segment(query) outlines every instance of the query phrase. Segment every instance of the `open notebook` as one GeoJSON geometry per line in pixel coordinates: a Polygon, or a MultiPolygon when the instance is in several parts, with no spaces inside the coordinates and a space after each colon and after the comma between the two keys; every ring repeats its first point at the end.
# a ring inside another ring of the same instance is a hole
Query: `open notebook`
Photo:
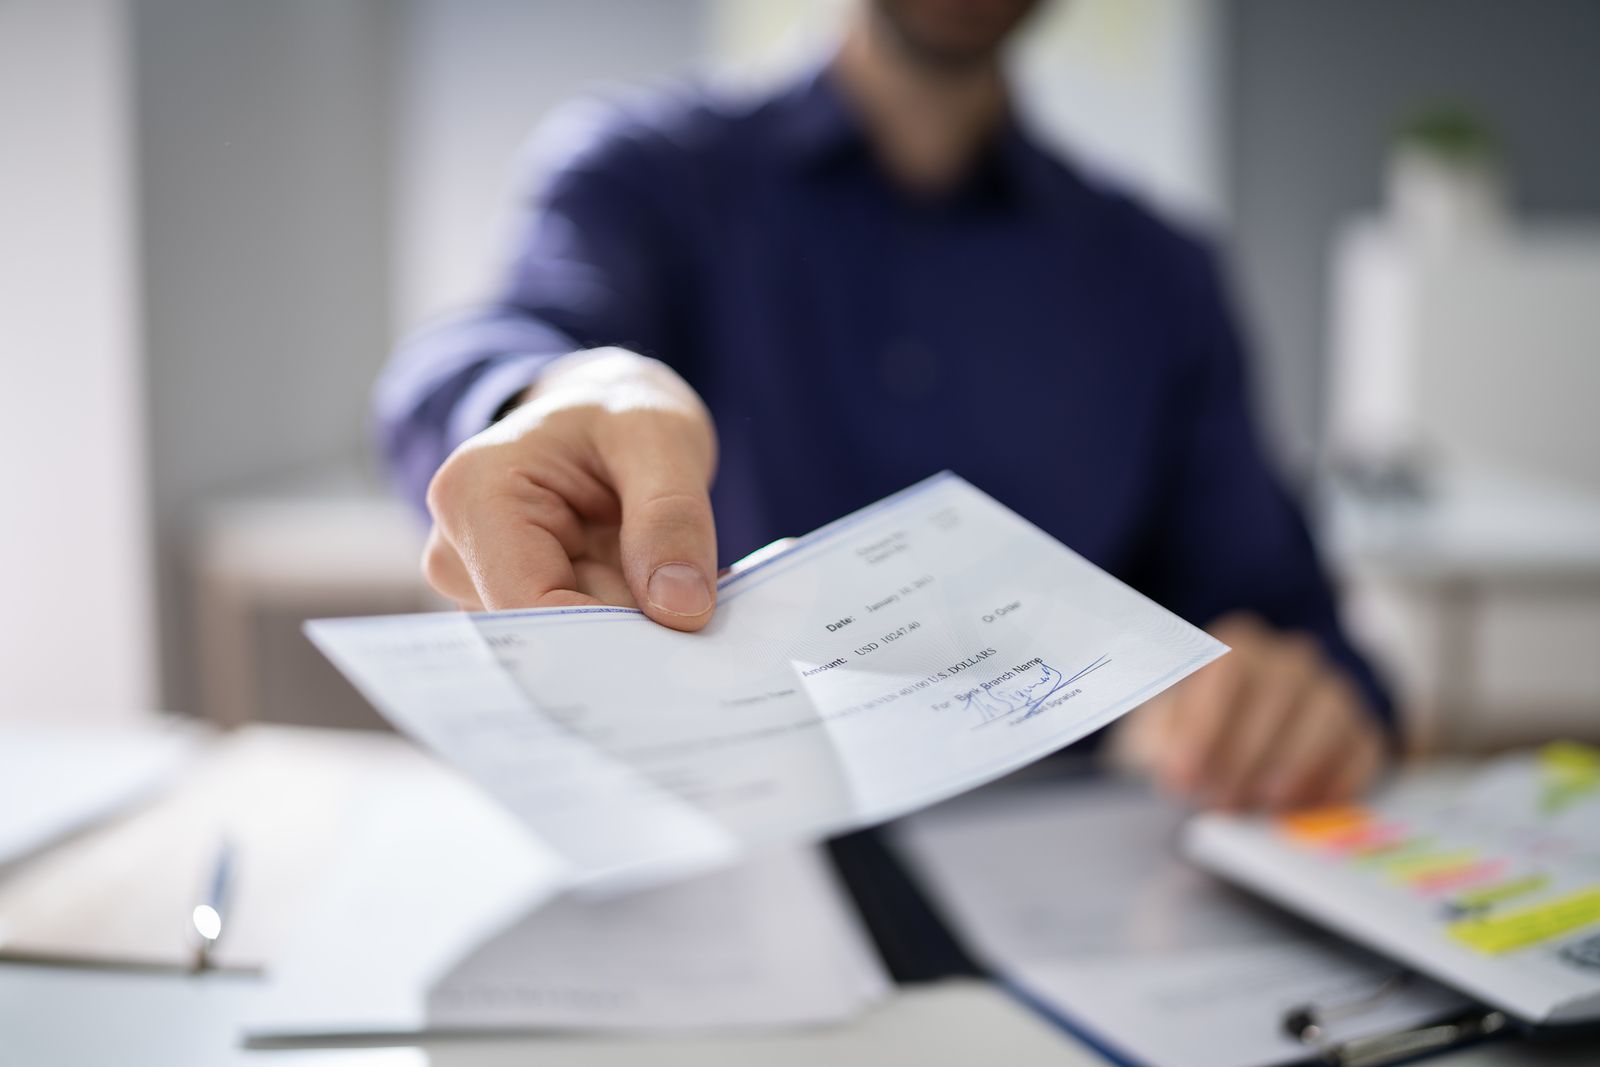
{"type": "MultiPolygon", "coordinates": [[[[257,970],[272,963],[305,903],[350,834],[349,818],[365,797],[404,790],[410,782],[438,773],[425,757],[393,736],[362,732],[253,726],[188,747],[204,754],[181,764],[163,758],[159,789],[144,790],[142,801],[30,858],[0,879],[0,958],[140,969],[186,969],[193,964],[196,949],[190,915],[211,876],[222,842],[232,842],[237,858],[228,894],[227,929],[214,962],[228,970],[257,970]]],[[[101,761],[89,759],[104,742],[79,737],[64,750],[57,774],[77,782],[97,773],[101,761]]]]}

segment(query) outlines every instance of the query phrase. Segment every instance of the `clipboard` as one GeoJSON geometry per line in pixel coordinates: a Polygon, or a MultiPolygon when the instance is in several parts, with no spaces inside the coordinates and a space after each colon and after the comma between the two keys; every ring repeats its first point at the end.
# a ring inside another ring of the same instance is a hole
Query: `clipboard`
{"type": "MultiPolygon", "coordinates": [[[[1003,785],[913,819],[895,835],[892,851],[922,878],[901,888],[919,893],[920,902],[907,908],[940,920],[939,940],[960,946],[971,968],[996,980],[1022,1003],[1111,1062],[1132,1067],[1160,1067],[1194,1060],[1153,1055],[1128,1023],[1133,1013],[1106,1013],[1104,1000],[1082,995],[1086,983],[1052,985],[1040,967],[1015,963],[1016,951],[973,920],[973,892],[955,892],[937,863],[927,863],[928,835],[919,842],[918,819],[944,819],[948,809],[972,808],[973,832],[988,833],[1011,819],[1036,819],[1037,831],[1019,830],[1013,845],[1034,833],[1040,856],[1051,842],[1070,850],[1074,843],[1046,806],[1072,805],[1092,813],[1096,804],[1108,804],[1149,822],[1133,809],[1158,804],[1141,783],[1088,773],[1079,767],[1028,782],[1003,785]],[[1004,795],[1007,791],[1022,796],[1014,802],[1004,795]]],[[[1442,990],[1424,978],[1408,978],[1392,964],[1373,957],[1370,980],[1364,978],[1332,998],[1287,1003],[1274,1010],[1266,997],[1256,1022],[1272,1031],[1274,1053],[1248,1061],[1266,1067],[1319,1063],[1371,1067],[1410,1061],[1515,1031],[1504,1014],[1442,990]]],[[[1326,958],[1337,963],[1345,953],[1368,954],[1330,938],[1265,904],[1249,905],[1326,941],[1326,958]]],[[[1265,950],[1259,957],[1241,956],[1236,965],[1240,973],[1270,976],[1274,956],[1265,950]]],[[[1159,817],[1170,831],[1166,844],[1175,851],[1182,814],[1173,809],[1159,817]]],[[[1094,875],[1096,855],[1082,856],[1085,877],[1094,875]]],[[[954,859],[968,868],[986,858],[968,855],[954,859]]],[[[1129,967],[1160,968],[1160,960],[1153,957],[1129,967]]],[[[1143,850],[1147,839],[1129,840],[1129,850],[1143,850]]],[[[858,880],[845,870],[845,882],[858,892],[858,880]]],[[[880,877],[872,880],[873,891],[893,882],[880,877]]],[[[880,904],[864,914],[891,910],[880,904]]],[[[1000,899],[995,907],[1018,906],[1000,899]]]]}
{"type": "MultiPolygon", "coordinates": [[[[1281,1067],[1384,1067],[1413,1062],[1435,1055],[1462,1050],[1501,1034],[1508,1025],[1503,1013],[1474,1006],[1425,1026],[1387,1031],[1345,1041],[1329,1042],[1307,1039],[1305,1057],[1282,1061],[1281,1067]]],[[[1093,1026],[1034,995],[1030,990],[1014,982],[1001,981],[1013,996],[1118,1067],[1152,1067],[1148,1062],[1128,1055],[1124,1050],[1110,1044],[1093,1026]]]]}

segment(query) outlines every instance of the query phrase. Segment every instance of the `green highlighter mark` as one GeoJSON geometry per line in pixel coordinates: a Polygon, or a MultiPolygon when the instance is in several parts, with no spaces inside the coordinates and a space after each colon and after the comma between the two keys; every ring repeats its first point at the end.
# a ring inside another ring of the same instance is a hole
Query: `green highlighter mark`
{"type": "Polygon", "coordinates": [[[1356,865],[1363,867],[1385,867],[1391,862],[1420,856],[1433,848],[1435,839],[1431,836],[1420,836],[1368,849],[1363,849],[1356,854],[1356,865]]]}
{"type": "Polygon", "coordinates": [[[1543,874],[1532,874],[1483,887],[1457,895],[1451,902],[1453,906],[1464,911],[1473,911],[1520,897],[1544,889],[1550,882],[1550,876],[1543,874]]]}
{"type": "Polygon", "coordinates": [[[1420,855],[1391,858],[1383,864],[1385,872],[1398,881],[1406,881],[1433,876],[1442,872],[1454,870],[1470,865],[1478,858],[1478,852],[1470,847],[1439,852],[1424,852],[1420,855]]]}

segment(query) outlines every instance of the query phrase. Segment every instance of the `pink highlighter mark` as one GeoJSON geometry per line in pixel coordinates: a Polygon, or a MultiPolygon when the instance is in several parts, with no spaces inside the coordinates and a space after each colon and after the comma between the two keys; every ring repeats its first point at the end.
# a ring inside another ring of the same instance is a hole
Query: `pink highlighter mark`
{"type": "Polygon", "coordinates": [[[1407,837],[1407,828],[1401,824],[1370,822],[1363,825],[1352,827],[1325,836],[1318,844],[1331,851],[1353,854],[1358,856],[1372,853],[1397,844],[1407,837]]]}
{"type": "Polygon", "coordinates": [[[1509,865],[1506,859],[1499,858],[1480,861],[1433,872],[1417,877],[1411,881],[1412,888],[1424,895],[1435,895],[1468,887],[1499,878],[1505,873],[1509,865]]]}

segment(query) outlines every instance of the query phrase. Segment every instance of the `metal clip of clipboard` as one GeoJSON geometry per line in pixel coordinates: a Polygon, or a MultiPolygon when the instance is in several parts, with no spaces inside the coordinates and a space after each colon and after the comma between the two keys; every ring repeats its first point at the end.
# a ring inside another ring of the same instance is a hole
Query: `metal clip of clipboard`
{"type": "Polygon", "coordinates": [[[1325,1041],[1326,1024],[1370,1011],[1407,984],[1411,977],[1410,972],[1398,971],[1388,977],[1370,992],[1350,1000],[1328,1005],[1303,1005],[1285,1012],[1283,1027],[1290,1036],[1316,1050],[1323,1062],[1338,1067],[1382,1067],[1427,1053],[1449,1049],[1499,1033],[1509,1024],[1506,1015],[1496,1009],[1472,1008],[1452,1018],[1428,1025],[1337,1042],[1325,1041]]]}

